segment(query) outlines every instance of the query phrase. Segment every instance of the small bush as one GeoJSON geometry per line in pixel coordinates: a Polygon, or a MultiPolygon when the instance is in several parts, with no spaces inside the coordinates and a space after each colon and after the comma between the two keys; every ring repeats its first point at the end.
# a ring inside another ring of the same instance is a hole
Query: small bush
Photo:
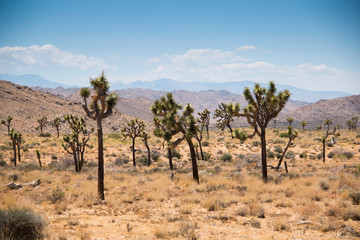
{"type": "Polygon", "coordinates": [[[283,151],[282,147],[278,146],[275,146],[274,151],[277,153],[283,153],[283,151]]]}
{"type": "Polygon", "coordinates": [[[222,150],[218,150],[217,153],[219,155],[223,154],[223,151],[222,150]]]}
{"type": "Polygon", "coordinates": [[[359,205],[360,201],[360,192],[353,192],[349,194],[349,197],[352,201],[354,205],[359,205]]]}
{"type": "Polygon", "coordinates": [[[42,137],[51,137],[51,134],[47,132],[43,133],[40,133],[39,136],[42,137]]]}
{"type": "Polygon", "coordinates": [[[329,188],[329,186],[327,182],[323,181],[322,180],[319,184],[321,189],[325,191],[327,191],[329,188]]]}
{"type": "Polygon", "coordinates": [[[7,164],[7,162],[5,160],[1,159],[0,161],[0,165],[1,167],[5,167],[7,164]]]}
{"type": "Polygon", "coordinates": [[[280,139],[276,139],[274,143],[275,144],[285,144],[286,142],[284,140],[280,139]]]}
{"type": "Polygon", "coordinates": [[[258,141],[255,141],[251,144],[255,147],[260,145],[260,142],[258,141]]]}
{"type": "Polygon", "coordinates": [[[65,194],[58,186],[57,188],[53,190],[51,194],[48,198],[52,203],[56,203],[57,202],[62,201],[65,196],[65,194]]]}
{"type": "Polygon", "coordinates": [[[274,152],[270,151],[267,151],[267,157],[270,158],[274,158],[275,156],[274,152]]]}
{"type": "Polygon", "coordinates": [[[281,133],[278,135],[282,138],[288,138],[289,136],[287,132],[283,132],[285,133],[281,133]]]}
{"type": "Polygon", "coordinates": [[[211,156],[208,152],[203,152],[204,160],[206,161],[210,160],[211,156]]]}
{"type": "Polygon", "coordinates": [[[122,138],[121,134],[119,133],[112,133],[107,136],[109,138],[113,138],[118,139],[122,138]]]}
{"type": "Polygon", "coordinates": [[[295,153],[293,151],[289,151],[285,154],[285,158],[288,159],[294,159],[295,157],[295,153]]]}
{"type": "Polygon", "coordinates": [[[0,239],[6,239],[10,240],[14,239],[19,240],[30,240],[43,239],[44,235],[43,236],[44,223],[41,217],[34,214],[33,210],[25,208],[13,208],[5,210],[0,209],[0,239]]]}
{"type": "Polygon", "coordinates": [[[8,179],[12,181],[17,181],[19,177],[19,175],[17,174],[11,174],[8,179]]]}
{"type": "Polygon", "coordinates": [[[323,155],[324,154],[320,153],[316,155],[317,159],[322,159],[323,155]]]}
{"type": "Polygon", "coordinates": [[[36,165],[38,164],[32,163],[24,163],[18,166],[18,167],[20,171],[30,172],[31,171],[37,170],[41,170],[40,166],[36,165]]]}
{"type": "Polygon", "coordinates": [[[56,155],[52,155],[51,158],[53,160],[57,160],[57,156],[56,155]]]}
{"type": "Polygon", "coordinates": [[[232,161],[232,155],[228,153],[223,154],[220,158],[220,160],[225,161],[223,162],[228,162],[232,161]]]}
{"type": "Polygon", "coordinates": [[[316,156],[314,155],[309,155],[309,157],[311,160],[315,160],[316,158],[316,156]]]}
{"type": "Polygon", "coordinates": [[[1,147],[0,145],[0,150],[3,151],[9,150],[10,148],[10,147],[3,145],[1,147]]]}
{"type": "Polygon", "coordinates": [[[160,156],[159,154],[154,153],[152,154],[151,155],[151,159],[156,162],[156,160],[157,162],[160,156]]]}
{"type": "Polygon", "coordinates": [[[345,152],[341,154],[343,156],[347,158],[348,159],[352,159],[350,158],[354,157],[354,153],[352,152],[345,152]]]}
{"type": "Polygon", "coordinates": [[[202,144],[202,146],[209,146],[209,142],[208,141],[204,141],[202,144]]]}
{"type": "MultiPolygon", "coordinates": [[[[176,149],[172,149],[171,152],[173,158],[176,157],[177,159],[181,159],[182,157],[182,156],[178,151],[177,153],[176,149]]],[[[168,158],[169,157],[167,153],[166,157],[168,158]]]]}
{"type": "Polygon", "coordinates": [[[299,156],[301,158],[307,158],[307,154],[305,153],[300,153],[299,156]]]}
{"type": "Polygon", "coordinates": [[[128,158],[116,158],[115,163],[114,161],[115,165],[120,166],[126,164],[130,161],[128,158]]]}
{"type": "Polygon", "coordinates": [[[147,156],[141,156],[137,158],[136,157],[136,162],[141,166],[147,166],[148,162],[147,156]]]}
{"type": "Polygon", "coordinates": [[[280,159],[282,155],[281,153],[276,153],[275,156],[277,159],[280,159]]]}
{"type": "Polygon", "coordinates": [[[333,153],[332,151],[328,153],[327,156],[329,158],[333,158],[335,154],[334,155],[334,151],[333,153]]]}

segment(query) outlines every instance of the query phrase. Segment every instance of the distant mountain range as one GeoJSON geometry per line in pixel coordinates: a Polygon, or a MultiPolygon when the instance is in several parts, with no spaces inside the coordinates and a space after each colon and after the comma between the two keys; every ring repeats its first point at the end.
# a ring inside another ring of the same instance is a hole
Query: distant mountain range
{"type": "MultiPolygon", "coordinates": [[[[242,94],[245,87],[253,88],[255,82],[250,81],[228,82],[182,82],[173,80],[171,79],[164,78],[152,81],[137,81],[126,84],[119,82],[115,82],[111,83],[111,90],[119,90],[133,88],[149,89],[151,90],[168,92],[178,90],[197,91],[218,90],[226,90],[232,93],[242,94]]],[[[288,89],[292,94],[291,99],[294,100],[309,102],[315,102],[322,99],[330,99],[342,97],[351,96],[351,94],[338,91],[314,91],[298,88],[288,85],[284,85],[278,84],[277,86],[278,90],[288,89]]],[[[25,85],[31,87],[39,86],[43,88],[56,88],[58,87],[69,88],[70,86],[47,80],[37,75],[26,75],[14,76],[6,74],[0,74],[0,80],[6,80],[21,85],[25,85]]],[[[267,87],[267,84],[261,84],[262,86],[267,87]]]]}

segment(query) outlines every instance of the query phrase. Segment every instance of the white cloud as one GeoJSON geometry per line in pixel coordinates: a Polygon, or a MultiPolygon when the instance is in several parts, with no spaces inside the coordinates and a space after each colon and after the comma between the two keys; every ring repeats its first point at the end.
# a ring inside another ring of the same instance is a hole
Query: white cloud
{"type": "Polygon", "coordinates": [[[4,47],[0,48],[0,53],[1,65],[10,65],[14,67],[22,68],[41,67],[46,67],[52,64],[57,65],[64,67],[73,67],[78,68],[82,70],[95,69],[106,69],[110,67],[101,59],[93,57],[89,57],[79,54],[74,54],[68,51],[62,50],[50,44],[47,44],[42,46],[34,45],[27,47],[4,47]]]}
{"type": "Polygon", "coordinates": [[[152,62],[153,69],[146,73],[142,74],[133,75],[126,80],[131,81],[140,79],[145,80],[153,80],[161,78],[169,78],[181,81],[206,81],[215,82],[238,81],[251,80],[249,81],[263,82],[274,81],[280,84],[287,84],[303,88],[317,90],[335,90],[353,92],[348,90],[355,87],[359,87],[360,77],[354,73],[347,72],[339,69],[322,64],[315,65],[310,63],[306,63],[294,66],[284,65],[278,65],[264,61],[248,61],[239,55],[238,51],[224,51],[216,49],[191,49],[182,54],[174,55],[165,55],[149,59],[148,62],[152,62]]]}
{"type": "Polygon", "coordinates": [[[252,45],[245,45],[237,48],[235,49],[238,51],[244,51],[257,49],[258,48],[252,45]]]}

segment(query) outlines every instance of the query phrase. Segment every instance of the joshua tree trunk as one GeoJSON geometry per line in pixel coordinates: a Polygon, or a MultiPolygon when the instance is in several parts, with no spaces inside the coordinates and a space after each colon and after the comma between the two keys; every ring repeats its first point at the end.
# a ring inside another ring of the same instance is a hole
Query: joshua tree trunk
{"type": "Polygon", "coordinates": [[[199,141],[199,145],[201,157],[202,160],[204,160],[204,154],[203,153],[201,141],[199,141]]]}
{"type": "Polygon", "coordinates": [[[326,141],[323,141],[323,155],[322,153],[323,157],[323,162],[325,162],[325,157],[326,145],[326,141]]]}
{"type": "Polygon", "coordinates": [[[133,162],[133,166],[136,167],[135,154],[135,138],[131,139],[133,140],[132,147],[133,162]]]}
{"type": "Polygon", "coordinates": [[[266,141],[265,128],[261,128],[261,136],[260,134],[261,142],[261,146],[262,164],[262,174],[263,180],[266,184],[268,179],[267,174],[267,170],[266,147],[266,141]]]}
{"type": "Polygon", "coordinates": [[[204,127],[206,127],[207,137],[208,140],[209,138],[209,130],[207,125],[204,127]]]}
{"type": "MultiPolygon", "coordinates": [[[[20,143],[19,145],[18,143],[17,148],[18,161],[20,164],[21,160],[20,147],[20,143]]],[[[18,140],[21,141],[21,140],[22,139],[18,140]]]]}
{"type": "Polygon", "coordinates": [[[97,125],[98,145],[98,194],[101,200],[105,200],[104,191],[104,166],[103,147],[103,138],[102,123],[102,119],[99,117],[97,117],[97,125]]]}
{"type": "Polygon", "coordinates": [[[75,170],[77,172],[79,172],[78,164],[78,160],[77,155],[75,150],[73,150],[73,156],[74,160],[75,170]]]}
{"type": "Polygon", "coordinates": [[[56,128],[57,132],[57,136],[59,139],[59,127],[56,128]]]}
{"type": "Polygon", "coordinates": [[[276,168],[277,169],[279,169],[285,155],[287,151],[289,146],[290,146],[291,142],[291,140],[289,140],[287,145],[283,153],[282,154],[282,155],[276,168]]]}
{"type": "Polygon", "coordinates": [[[149,145],[145,142],[145,145],[147,149],[148,155],[148,168],[151,164],[151,158],[149,145]]]}
{"type": "Polygon", "coordinates": [[[196,155],[193,143],[191,139],[190,137],[190,139],[186,138],[186,140],[189,146],[192,162],[193,175],[193,179],[197,181],[198,184],[199,182],[198,168],[197,166],[196,155]]]}
{"type": "Polygon", "coordinates": [[[17,166],[17,155],[16,144],[13,140],[13,145],[14,159],[14,166],[17,166]]]}
{"type": "Polygon", "coordinates": [[[199,156],[198,147],[197,146],[195,147],[196,155],[197,159],[199,160],[200,159],[199,156]]]}
{"type": "Polygon", "coordinates": [[[168,147],[168,156],[169,160],[170,170],[173,170],[172,155],[170,147],[168,147]]]}
{"type": "Polygon", "coordinates": [[[232,128],[231,128],[230,124],[226,125],[228,126],[232,139],[234,138],[232,134],[233,132],[232,128]]]}

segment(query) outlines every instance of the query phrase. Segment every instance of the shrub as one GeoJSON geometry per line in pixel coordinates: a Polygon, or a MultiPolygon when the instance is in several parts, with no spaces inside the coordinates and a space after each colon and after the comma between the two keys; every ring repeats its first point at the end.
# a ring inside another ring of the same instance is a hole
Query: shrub
{"type": "Polygon", "coordinates": [[[128,158],[116,158],[115,163],[114,161],[115,165],[117,165],[118,166],[126,164],[130,161],[128,158]]]}
{"type": "Polygon", "coordinates": [[[255,147],[260,145],[260,142],[259,141],[255,141],[251,144],[254,146],[255,146],[255,147]]]}
{"type": "Polygon", "coordinates": [[[223,162],[228,162],[232,161],[232,155],[228,153],[223,154],[220,158],[220,160],[225,161],[223,162]]]}
{"type": "Polygon", "coordinates": [[[282,138],[288,138],[289,136],[290,135],[286,132],[282,133],[281,133],[278,135],[282,138]]]}
{"type": "Polygon", "coordinates": [[[202,144],[202,146],[209,146],[209,142],[208,141],[204,141],[202,144]]]}
{"type": "Polygon", "coordinates": [[[27,172],[37,170],[41,170],[40,166],[36,165],[38,164],[32,163],[24,163],[18,166],[18,167],[20,171],[25,171],[27,172]]]}
{"type": "MultiPolygon", "coordinates": [[[[182,155],[178,152],[177,153],[176,149],[172,149],[171,151],[172,157],[176,157],[177,159],[181,159],[182,155]]],[[[166,156],[168,159],[168,154],[166,156]]]]}
{"type": "Polygon", "coordinates": [[[329,188],[329,186],[327,182],[323,181],[322,180],[319,184],[321,189],[325,191],[327,191],[329,188]]]}
{"type": "Polygon", "coordinates": [[[275,146],[274,151],[277,153],[283,153],[283,149],[279,146],[275,146]]]}
{"type": "Polygon", "coordinates": [[[3,145],[1,147],[0,145],[0,150],[3,151],[5,151],[11,149],[7,146],[3,145]]]}
{"type": "Polygon", "coordinates": [[[98,162],[92,161],[89,162],[85,165],[88,167],[98,167],[98,162]]]}
{"type": "Polygon", "coordinates": [[[295,153],[293,151],[289,151],[285,154],[285,158],[288,159],[294,159],[295,157],[295,153]]]}
{"type": "Polygon", "coordinates": [[[222,150],[218,150],[217,153],[219,155],[223,154],[223,151],[222,150]]]}
{"type": "Polygon", "coordinates": [[[0,161],[0,165],[1,167],[5,167],[7,164],[7,162],[5,160],[1,159],[0,161]]]}
{"type": "Polygon", "coordinates": [[[277,159],[280,159],[282,155],[281,153],[276,153],[275,156],[277,159]]]}
{"type": "Polygon", "coordinates": [[[48,198],[52,203],[55,203],[59,201],[62,201],[65,196],[65,194],[58,186],[57,188],[53,190],[51,194],[48,198]]]}
{"type": "Polygon", "coordinates": [[[352,201],[354,205],[359,205],[360,201],[360,192],[353,192],[349,194],[349,197],[352,201]]]}
{"type": "Polygon", "coordinates": [[[275,156],[274,152],[270,151],[267,151],[267,157],[270,158],[274,158],[275,156]]]}
{"type": "Polygon", "coordinates": [[[147,156],[141,156],[136,158],[136,162],[141,166],[147,166],[148,162],[147,156]]]}
{"type": "Polygon", "coordinates": [[[112,133],[107,136],[109,138],[113,138],[118,139],[122,138],[121,134],[119,133],[112,133]]]}
{"type": "Polygon", "coordinates": [[[322,159],[323,155],[324,154],[320,153],[315,156],[319,159],[322,159]]]}
{"type": "Polygon", "coordinates": [[[329,158],[333,158],[335,154],[334,155],[334,151],[333,153],[332,151],[328,153],[327,156],[329,158]]]}
{"type": "Polygon", "coordinates": [[[8,179],[12,181],[17,181],[19,177],[19,175],[17,174],[11,174],[8,179]]]}
{"type": "Polygon", "coordinates": [[[156,162],[156,160],[157,162],[160,156],[159,154],[154,153],[152,154],[151,155],[151,159],[156,162]]]}
{"type": "MultiPolygon", "coordinates": [[[[311,160],[315,160],[316,158],[316,156],[314,155],[309,155],[309,157],[311,160]]],[[[321,156],[322,156],[322,155],[321,154],[321,156]]]]}
{"type": "Polygon", "coordinates": [[[354,153],[352,152],[345,152],[341,154],[343,156],[347,158],[347,159],[351,159],[354,155],[354,153]]]}
{"type": "Polygon", "coordinates": [[[43,232],[44,227],[44,223],[41,217],[34,214],[33,210],[25,208],[13,208],[5,210],[0,209],[0,239],[4,239],[29,240],[41,239],[44,237],[43,232]]]}
{"type": "Polygon", "coordinates": [[[211,156],[208,152],[203,152],[204,160],[206,161],[210,160],[211,156]]]}
{"type": "Polygon", "coordinates": [[[307,154],[305,153],[300,153],[299,156],[301,158],[307,158],[307,154]]]}
{"type": "Polygon", "coordinates": [[[52,160],[57,160],[57,156],[53,154],[51,157],[52,160]]]}
{"type": "Polygon", "coordinates": [[[286,142],[284,140],[280,139],[276,139],[274,143],[275,144],[285,144],[286,142]]]}
{"type": "Polygon", "coordinates": [[[45,133],[40,133],[39,136],[42,137],[51,137],[51,134],[47,132],[45,133]]]}

